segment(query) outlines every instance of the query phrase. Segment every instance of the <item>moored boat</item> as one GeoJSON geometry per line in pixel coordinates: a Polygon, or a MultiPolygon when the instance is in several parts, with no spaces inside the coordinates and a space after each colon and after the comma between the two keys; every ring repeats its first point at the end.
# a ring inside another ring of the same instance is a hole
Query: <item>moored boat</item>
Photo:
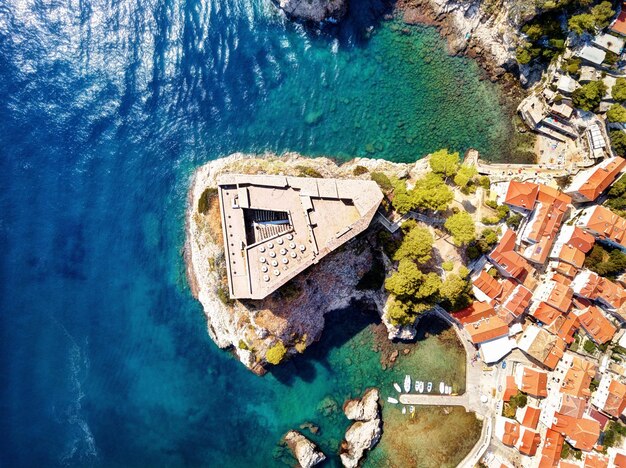
{"type": "Polygon", "coordinates": [[[404,405],[402,408],[402,414],[406,414],[406,408],[404,405]]]}
{"type": "Polygon", "coordinates": [[[427,392],[431,392],[432,390],[433,385],[432,382],[428,382],[427,387],[427,392]]]}
{"type": "Polygon", "coordinates": [[[399,402],[397,399],[392,397],[388,397],[387,400],[389,403],[396,404],[399,402]]]}
{"type": "Polygon", "coordinates": [[[408,375],[405,376],[404,385],[404,389],[406,393],[409,393],[411,389],[411,377],[408,375]]]}
{"type": "Polygon", "coordinates": [[[445,386],[444,382],[440,382],[439,388],[439,392],[440,394],[444,394],[445,392],[445,386]]]}
{"type": "Polygon", "coordinates": [[[394,387],[396,390],[397,391],[401,393],[402,391],[402,390],[399,384],[394,382],[394,387]]]}

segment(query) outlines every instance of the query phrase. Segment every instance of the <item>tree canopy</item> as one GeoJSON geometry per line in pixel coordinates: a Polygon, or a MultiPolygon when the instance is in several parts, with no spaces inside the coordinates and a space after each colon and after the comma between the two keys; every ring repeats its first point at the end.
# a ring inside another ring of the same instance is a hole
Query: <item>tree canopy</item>
{"type": "Polygon", "coordinates": [[[449,274],[443,282],[439,290],[439,294],[441,299],[449,304],[451,311],[457,310],[462,307],[466,306],[470,299],[470,298],[467,292],[468,288],[468,281],[455,274],[449,274]]]}
{"type": "Polygon", "coordinates": [[[423,227],[419,227],[416,225],[405,233],[402,243],[394,255],[394,260],[399,261],[406,258],[413,260],[419,263],[426,263],[431,259],[432,249],[434,241],[433,237],[428,229],[423,227]]]}
{"type": "Polygon", "coordinates": [[[606,114],[608,121],[614,123],[618,122],[621,123],[626,122],[626,108],[620,104],[616,103],[609,108],[606,114]]]}
{"type": "Polygon", "coordinates": [[[622,156],[626,155],[626,132],[619,130],[610,131],[611,144],[614,149],[618,155],[622,156]]]}
{"type": "Polygon", "coordinates": [[[433,173],[429,173],[423,178],[417,181],[412,192],[413,200],[416,206],[422,209],[435,211],[440,210],[445,210],[453,198],[453,193],[440,176],[433,173]]]}
{"type": "Polygon", "coordinates": [[[430,165],[433,172],[444,177],[448,177],[454,175],[457,171],[460,157],[458,152],[451,153],[446,149],[442,149],[433,153],[430,158],[430,165]]]}
{"type": "Polygon", "coordinates": [[[477,175],[477,170],[475,166],[463,165],[459,169],[457,173],[454,178],[454,182],[457,186],[462,187],[466,187],[473,177],[477,175]]]}
{"type": "Polygon", "coordinates": [[[609,23],[615,12],[612,8],[612,4],[608,1],[605,1],[595,6],[587,13],[582,13],[571,17],[568,22],[568,27],[574,32],[579,35],[585,32],[593,33],[597,29],[605,28],[609,23]]]}
{"type": "Polygon", "coordinates": [[[397,296],[415,296],[417,293],[424,279],[424,275],[415,263],[408,259],[404,259],[400,261],[398,268],[385,282],[385,287],[388,291],[397,296]]]}
{"type": "Polygon", "coordinates": [[[596,111],[607,89],[605,84],[601,80],[589,82],[583,85],[572,93],[572,99],[573,103],[576,107],[586,111],[596,111]]]}
{"type": "Polygon", "coordinates": [[[621,77],[616,79],[616,81],[611,90],[611,95],[615,101],[622,102],[626,101],[626,78],[621,77]]]}
{"type": "Polygon", "coordinates": [[[446,229],[453,235],[454,244],[458,246],[464,245],[476,239],[476,231],[474,222],[470,214],[464,211],[462,211],[451,216],[447,219],[444,225],[446,229]]]}
{"type": "Polygon", "coordinates": [[[279,341],[268,349],[265,356],[268,363],[275,365],[279,364],[285,356],[287,351],[284,345],[281,341],[279,341]]]}

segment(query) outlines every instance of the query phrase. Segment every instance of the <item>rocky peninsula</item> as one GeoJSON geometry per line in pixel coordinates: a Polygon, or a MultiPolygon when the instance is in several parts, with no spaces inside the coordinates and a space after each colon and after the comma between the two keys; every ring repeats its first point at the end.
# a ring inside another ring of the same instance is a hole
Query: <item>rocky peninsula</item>
{"type": "Polygon", "coordinates": [[[300,467],[305,468],[310,468],[320,463],[326,459],[326,457],[317,447],[314,443],[309,440],[303,435],[297,431],[292,430],[285,434],[283,439],[297,460],[300,467]]]}
{"type": "Polygon", "coordinates": [[[341,445],[340,454],[340,458],[343,466],[347,468],[356,468],[361,460],[364,456],[366,451],[371,450],[378,442],[382,434],[382,421],[380,413],[379,400],[380,397],[378,389],[372,388],[366,391],[361,399],[348,400],[344,405],[343,409],[345,414],[348,419],[355,421],[346,431],[345,438],[341,445]]]}
{"type": "MultiPolygon", "coordinates": [[[[230,172],[250,174],[277,174],[300,176],[370,179],[372,173],[382,173],[389,177],[414,179],[428,170],[428,158],[409,164],[359,158],[340,164],[326,158],[308,158],[292,153],[279,156],[272,154],[253,156],[239,153],[210,162],[197,169],[193,175],[188,196],[185,255],[188,276],[193,295],[201,302],[207,319],[208,333],[220,348],[232,350],[243,364],[258,374],[264,374],[268,363],[276,364],[289,355],[301,353],[322,335],[326,314],[357,304],[377,310],[383,318],[388,295],[381,284],[388,266],[377,248],[374,229],[367,231],[304,272],[267,298],[257,301],[234,301],[229,298],[224,261],[224,253],[218,202],[215,194],[218,175],[230,172]],[[376,285],[363,287],[362,280],[368,273],[377,274],[380,278],[376,285]],[[372,272],[373,267],[383,271],[372,272]]],[[[415,327],[401,328],[386,323],[391,337],[411,338],[415,327]]]]}

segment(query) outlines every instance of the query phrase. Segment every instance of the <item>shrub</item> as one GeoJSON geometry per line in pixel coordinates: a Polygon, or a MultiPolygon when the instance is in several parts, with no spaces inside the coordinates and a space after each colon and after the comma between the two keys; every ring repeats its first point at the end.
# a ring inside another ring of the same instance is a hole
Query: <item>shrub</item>
{"type": "Polygon", "coordinates": [[[324,178],[320,172],[313,168],[308,166],[300,165],[295,167],[298,172],[298,175],[301,177],[320,178],[324,178]]]}
{"type": "Polygon", "coordinates": [[[565,70],[568,74],[576,76],[578,76],[580,71],[581,61],[580,59],[572,57],[573,58],[568,59],[565,65],[565,70]]]}
{"type": "Polygon", "coordinates": [[[460,212],[449,217],[444,224],[445,228],[451,233],[455,245],[460,246],[465,245],[476,239],[476,231],[474,222],[470,214],[466,212],[460,212]]]}
{"type": "Polygon", "coordinates": [[[390,192],[394,188],[391,181],[387,175],[381,172],[372,172],[370,175],[371,179],[378,184],[381,189],[385,192],[390,192]]]}
{"type": "Polygon", "coordinates": [[[512,214],[514,215],[509,216],[509,217],[506,221],[507,226],[511,227],[513,229],[518,229],[520,225],[523,218],[520,214],[516,213],[512,214]]]}
{"type": "Polygon", "coordinates": [[[588,339],[585,343],[584,342],[583,348],[587,353],[591,354],[595,354],[597,347],[594,342],[588,339]]]}
{"type": "Polygon", "coordinates": [[[249,350],[249,346],[247,345],[243,339],[240,339],[239,343],[238,344],[238,348],[244,350],[249,350]]]}
{"type": "Polygon", "coordinates": [[[198,212],[201,214],[206,214],[210,206],[212,200],[216,197],[218,192],[216,188],[209,187],[205,189],[201,195],[198,201],[198,212]]]}
{"type": "Polygon", "coordinates": [[[287,351],[284,345],[281,341],[279,341],[267,350],[265,358],[267,362],[273,365],[277,365],[283,360],[285,356],[287,351]]]}
{"type": "Polygon", "coordinates": [[[353,175],[358,176],[365,174],[369,172],[367,168],[363,166],[359,165],[357,165],[353,170],[353,175]]]}
{"type": "Polygon", "coordinates": [[[488,176],[483,176],[479,178],[478,183],[480,186],[487,190],[491,189],[490,188],[490,180],[488,176]]]}
{"type": "Polygon", "coordinates": [[[230,297],[229,292],[227,288],[223,286],[218,286],[217,291],[217,295],[219,299],[222,303],[226,305],[230,305],[234,302],[230,297]]]}
{"type": "Polygon", "coordinates": [[[454,269],[454,265],[452,261],[444,261],[441,265],[443,270],[449,272],[453,270],[454,269]]]}
{"type": "Polygon", "coordinates": [[[461,278],[466,278],[469,276],[470,272],[470,271],[467,267],[463,266],[462,265],[459,269],[458,273],[461,278]]]}
{"type": "Polygon", "coordinates": [[[405,258],[410,259],[419,263],[427,263],[431,258],[434,240],[429,230],[426,228],[415,225],[406,233],[399,247],[394,255],[394,260],[400,261],[405,258]]]}

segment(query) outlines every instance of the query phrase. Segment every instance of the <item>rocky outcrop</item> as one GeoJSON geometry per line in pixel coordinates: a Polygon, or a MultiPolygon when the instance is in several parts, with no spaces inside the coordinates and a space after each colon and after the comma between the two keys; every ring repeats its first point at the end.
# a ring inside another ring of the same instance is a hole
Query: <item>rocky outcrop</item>
{"type": "Polygon", "coordinates": [[[520,42],[520,27],[536,14],[536,6],[534,1],[518,0],[398,0],[398,6],[403,12],[405,21],[409,23],[424,23],[439,26],[441,34],[448,40],[450,52],[454,54],[465,53],[469,56],[478,60],[492,80],[500,80],[508,70],[517,76],[519,71],[515,57],[515,52],[520,42]]]}
{"type": "Polygon", "coordinates": [[[356,421],[346,430],[345,438],[342,442],[340,452],[340,458],[343,466],[347,468],[354,468],[358,466],[366,451],[372,449],[378,442],[382,434],[382,421],[380,415],[380,410],[378,402],[380,397],[378,389],[374,388],[367,390],[361,399],[349,400],[344,404],[344,412],[349,419],[356,421]]]}
{"type": "Polygon", "coordinates": [[[294,456],[298,461],[299,466],[303,468],[309,468],[320,463],[326,459],[326,456],[319,450],[317,446],[303,435],[295,430],[291,430],[282,438],[292,452],[294,456]]]}
{"type": "Polygon", "coordinates": [[[266,371],[266,352],[279,341],[286,347],[287,357],[303,351],[320,337],[324,326],[325,314],[347,307],[356,301],[382,313],[387,297],[383,290],[360,290],[356,287],[363,275],[370,270],[375,248],[371,235],[366,232],[303,272],[281,289],[261,301],[229,301],[225,276],[224,253],[218,202],[215,193],[218,175],[227,172],[301,175],[308,168],[325,177],[369,179],[370,172],[383,172],[389,176],[415,178],[424,172],[428,166],[427,158],[412,164],[392,163],[384,160],[356,159],[339,165],[327,158],[312,159],[291,153],[280,156],[270,154],[258,156],[237,154],[213,161],[197,169],[192,178],[187,208],[185,256],[189,281],[193,294],[202,304],[208,323],[208,333],[219,347],[232,350],[243,364],[260,375],[266,371]]]}
{"type": "Polygon", "coordinates": [[[280,8],[291,18],[304,21],[317,22],[328,21],[335,22],[341,19],[347,11],[348,5],[348,0],[276,0],[280,8]]]}

